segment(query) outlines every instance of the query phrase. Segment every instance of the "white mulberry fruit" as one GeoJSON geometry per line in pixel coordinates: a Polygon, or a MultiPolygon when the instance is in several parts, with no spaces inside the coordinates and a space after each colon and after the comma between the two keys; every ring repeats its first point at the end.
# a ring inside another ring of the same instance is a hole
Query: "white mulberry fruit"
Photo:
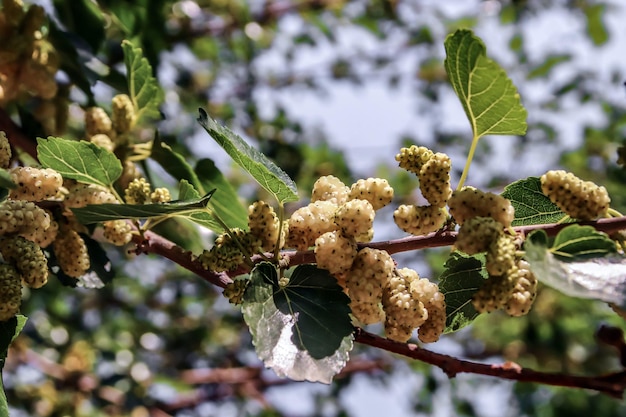
{"type": "Polygon", "coordinates": [[[450,181],[451,160],[448,155],[441,153],[436,153],[422,166],[419,172],[419,184],[422,195],[428,201],[430,205],[443,208],[451,196],[452,192],[450,181]]]}
{"type": "Polygon", "coordinates": [[[367,200],[355,199],[347,202],[340,206],[336,212],[334,222],[340,229],[345,236],[356,237],[367,235],[368,231],[373,228],[373,223],[375,215],[374,209],[371,203],[367,200]]]}
{"type": "Polygon", "coordinates": [[[465,187],[460,190],[454,191],[448,202],[450,213],[458,224],[461,225],[470,218],[477,217],[491,217],[502,224],[506,228],[510,227],[514,217],[514,208],[509,200],[499,195],[479,190],[472,187],[465,187]]]}
{"type": "Polygon", "coordinates": [[[356,241],[352,238],[343,236],[339,231],[331,231],[323,234],[315,240],[315,254],[318,267],[329,271],[331,275],[335,275],[345,272],[350,269],[357,254],[357,246],[356,241]]]}
{"type": "Polygon", "coordinates": [[[447,218],[445,209],[433,206],[400,205],[394,212],[394,221],[399,228],[404,231],[413,235],[420,236],[439,230],[445,223],[447,218]]]}
{"type": "Polygon", "coordinates": [[[391,203],[395,192],[386,179],[376,178],[369,178],[367,179],[360,179],[350,186],[350,192],[348,197],[350,200],[357,199],[368,200],[372,205],[375,211],[391,203]]]}
{"type": "Polygon", "coordinates": [[[9,172],[11,179],[18,187],[10,190],[9,197],[15,200],[38,201],[46,200],[52,198],[58,198],[62,189],[63,181],[61,174],[54,170],[49,168],[43,168],[25,167],[21,166],[10,169],[9,172]]]}
{"type": "Polygon", "coordinates": [[[39,288],[46,284],[48,279],[48,273],[47,258],[39,246],[35,243],[20,236],[12,236],[7,238],[0,240],[0,251],[5,261],[14,265],[25,283],[32,288],[39,288]]]}
{"type": "Polygon", "coordinates": [[[596,185],[595,183],[588,181],[584,181],[573,174],[562,170],[549,171],[540,178],[543,193],[564,212],[572,218],[580,220],[593,220],[606,215],[610,205],[610,198],[605,187],[596,185]]]}
{"type": "Polygon", "coordinates": [[[286,246],[295,248],[297,250],[303,251],[314,245],[315,240],[324,233],[338,229],[334,221],[337,205],[329,201],[317,201],[299,209],[290,216],[286,246]]]}
{"type": "Polygon", "coordinates": [[[8,320],[18,313],[21,303],[22,294],[21,289],[22,289],[21,278],[17,270],[12,265],[6,264],[0,264],[0,322],[8,320]]]}
{"type": "Polygon", "coordinates": [[[326,175],[317,179],[313,186],[311,202],[322,201],[330,201],[338,206],[346,202],[349,198],[350,188],[343,183],[339,178],[331,175],[326,175]]]}

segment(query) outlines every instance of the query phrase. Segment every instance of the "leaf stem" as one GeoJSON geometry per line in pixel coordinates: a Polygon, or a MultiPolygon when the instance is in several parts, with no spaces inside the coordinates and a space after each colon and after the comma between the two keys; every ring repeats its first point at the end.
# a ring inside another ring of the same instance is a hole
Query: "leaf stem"
{"type": "Polygon", "coordinates": [[[463,172],[458,184],[457,190],[460,190],[463,186],[467,177],[471,163],[473,159],[477,146],[480,137],[474,135],[472,142],[463,172]]]}

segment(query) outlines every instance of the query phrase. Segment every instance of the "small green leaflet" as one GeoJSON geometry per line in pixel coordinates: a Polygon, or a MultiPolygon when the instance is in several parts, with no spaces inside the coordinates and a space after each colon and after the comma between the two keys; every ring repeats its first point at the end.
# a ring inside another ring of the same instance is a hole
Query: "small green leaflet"
{"type": "Polygon", "coordinates": [[[57,171],[65,178],[73,179],[80,182],[108,187],[122,175],[122,166],[118,158],[111,152],[90,142],[69,140],[56,137],[48,137],[47,139],[37,138],[38,145],[37,149],[38,159],[45,168],[51,168],[57,171]]]}
{"type": "Polygon", "coordinates": [[[470,256],[457,251],[452,253],[444,265],[445,269],[439,279],[439,289],[445,295],[446,307],[446,333],[454,332],[471,323],[479,314],[475,309],[471,301],[474,294],[483,284],[487,277],[487,273],[483,266],[484,262],[484,254],[470,256]]]}
{"type": "Polygon", "coordinates": [[[143,55],[142,49],[133,45],[129,40],[122,41],[122,48],[124,52],[124,59],[127,71],[128,88],[130,97],[135,109],[136,124],[144,117],[157,119],[160,118],[160,113],[158,108],[163,100],[163,93],[157,81],[153,76],[151,67],[148,61],[143,55]]]}
{"type": "Polygon", "coordinates": [[[516,88],[503,69],[494,61],[487,57],[485,44],[469,30],[459,29],[453,34],[448,36],[445,41],[446,57],[444,64],[451,83],[461,102],[472,127],[475,139],[487,135],[520,135],[526,133],[527,126],[526,121],[527,113],[521,102],[516,88]]]}
{"type": "Polygon", "coordinates": [[[205,212],[208,202],[213,194],[217,190],[213,190],[199,199],[167,203],[145,204],[134,205],[128,204],[110,204],[88,205],[86,207],[70,209],[82,224],[89,224],[112,220],[129,219],[144,219],[167,216],[179,216],[188,217],[190,213],[201,211],[205,212]]]}
{"type": "Polygon", "coordinates": [[[618,305],[622,309],[626,309],[626,258],[616,254],[614,243],[605,235],[588,226],[571,225],[562,230],[555,239],[552,247],[548,248],[548,238],[545,232],[541,230],[531,233],[524,243],[525,257],[538,280],[570,296],[588,299],[595,299],[618,305]]]}
{"type": "Polygon", "coordinates": [[[254,268],[244,296],[243,311],[244,318],[250,329],[257,354],[267,367],[271,368],[280,376],[284,376],[296,380],[330,383],[333,377],[345,366],[352,348],[353,332],[349,314],[349,299],[343,292],[334,279],[327,271],[319,269],[313,265],[301,265],[295,268],[286,286],[280,287],[278,279],[278,272],[275,266],[269,263],[261,263],[254,268]]]}
{"type": "Polygon", "coordinates": [[[505,187],[504,191],[501,195],[510,200],[515,210],[515,217],[511,226],[519,226],[556,223],[562,220],[566,215],[546,196],[542,192],[540,179],[537,177],[528,177],[528,178],[516,181],[505,187]]]}
{"type": "Polygon", "coordinates": [[[250,174],[261,186],[275,197],[281,203],[292,201],[298,201],[298,197],[296,185],[290,177],[263,154],[249,145],[240,137],[226,127],[221,126],[207,115],[206,111],[199,109],[199,116],[198,121],[215,141],[221,146],[236,163],[250,174]]]}
{"type": "Polygon", "coordinates": [[[8,320],[0,322],[0,416],[9,416],[9,412],[7,400],[2,379],[2,372],[8,352],[8,348],[15,338],[19,335],[27,321],[26,317],[22,315],[18,315],[8,320]]]}

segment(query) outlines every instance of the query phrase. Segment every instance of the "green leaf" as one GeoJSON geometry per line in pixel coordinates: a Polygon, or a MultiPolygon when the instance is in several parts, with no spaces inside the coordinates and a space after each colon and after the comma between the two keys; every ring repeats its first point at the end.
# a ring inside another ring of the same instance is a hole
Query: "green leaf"
{"type": "Polygon", "coordinates": [[[168,203],[142,204],[135,205],[127,204],[108,204],[88,205],[84,207],[71,209],[74,214],[81,223],[86,224],[96,223],[110,220],[131,219],[147,219],[149,218],[179,216],[188,217],[191,212],[206,212],[206,207],[215,190],[213,190],[203,197],[193,200],[172,202],[168,203]]]}
{"type": "Polygon", "coordinates": [[[254,268],[244,296],[243,310],[244,318],[250,329],[258,356],[265,364],[280,376],[285,376],[295,380],[305,380],[328,383],[345,365],[352,346],[352,327],[349,315],[349,299],[328,272],[317,268],[313,265],[299,265],[293,272],[286,287],[279,285],[278,272],[275,266],[269,263],[261,263],[254,268]]]}
{"type": "Polygon", "coordinates": [[[562,63],[567,62],[571,60],[571,55],[567,54],[558,54],[556,55],[551,55],[546,58],[542,60],[541,64],[535,67],[528,73],[527,78],[530,80],[536,78],[547,76],[553,68],[562,63]]]}
{"type": "Polygon", "coordinates": [[[100,9],[95,2],[88,0],[76,0],[69,2],[62,0],[55,0],[55,9],[60,20],[66,28],[74,34],[79,36],[81,40],[87,43],[93,53],[97,53],[101,44],[105,38],[105,20],[100,9]]]}
{"type": "Polygon", "coordinates": [[[595,45],[598,46],[605,44],[609,38],[609,34],[606,28],[606,26],[603,20],[606,8],[606,4],[593,4],[583,8],[587,21],[587,32],[590,38],[595,45]]]}
{"type": "Polygon", "coordinates": [[[127,71],[128,85],[129,95],[135,108],[136,124],[143,118],[152,118],[157,119],[161,117],[159,107],[163,100],[163,93],[156,79],[152,73],[152,68],[149,62],[143,55],[142,49],[133,45],[129,40],[123,40],[122,45],[124,53],[124,59],[127,71]]]}
{"type": "Polygon", "coordinates": [[[217,190],[208,205],[220,219],[230,228],[240,228],[244,230],[248,230],[248,214],[247,209],[242,203],[236,191],[211,159],[201,159],[196,165],[196,172],[201,183],[204,189],[215,189],[217,190]]]}
{"type": "Polygon", "coordinates": [[[556,223],[564,219],[567,215],[561,211],[559,207],[552,203],[548,197],[543,194],[541,187],[541,183],[539,177],[529,177],[510,184],[505,187],[504,191],[501,195],[510,200],[515,210],[515,217],[512,223],[513,226],[518,226],[556,223]]]}
{"type": "MultiPolygon", "coordinates": [[[[211,214],[206,211],[194,211],[187,214],[183,217],[192,222],[207,228],[219,234],[224,232],[224,228],[211,214]]],[[[185,180],[181,180],[179,184],[179,197],[180,201],[193,201],[200,198],[200,194],[190,183],[185,180]]]]}
{"type": "Polygon", "coordinates": [[[3,188],[13,189],[16,188],[16,184],[12,181],[11,177],[8,171],[4,169],[0,169],[0,187],[3,188]]]}
{"type": "MultiPolygon", "coordinates": [[[[201,159],[196,165],[195,170],[189,165],[182,155],[176,152],[168,145],[162,142],[157,138],[153,144],[151,158],[155,160],[171,175],[179,180],[185,180],[201,194],[205,190],[218,189],[209,203],[209,206],[229,228],[236,228],[247,229],[247,211],[241,202],[237,193],[230,183],[210,159],[201,159]]],[[[210,215],[214,227],[219,229],[210,228],[220,234],[224,228],[210,215]]]]}
{"type": "Polygon", "coordinates": [[[37,149],[38,159],[44,167],[53,169],[60,173],[63,177],[76,180],[80,182],[109,187],[122,173],[122,166],[118,158],[111,152],[90,142],[68,140],[56,137],[48,137],[47,139],[37,138],[38,145],[37,149]]]}
{"type": "Polygon", "coordinates": [[[486,135],[520,135],[525,133],[527,128],[526,119],[527,113],[521,102],[516,88],[505,72],[497,63],[486,56],[486,48],[482,41],[469,30],[460,29],[446,38],[445,45],[446,52],[445,67],[451,83],[462,104],[473,130],[475,139],[486,135]]]}
{"type": "Polygon", "coordinates": [[[281,203],[292,201],[296,201],[299,199],[296,186],[290,177],[263,154],[249,145],[240,137],[226,127],[221,126],[211,119],[203,109],[199,109],[200,115],[198,121],[215,141],[223,148],[234,161],[251,175],[261,186],[275,197],[281,203]]]}
{"type": "Polygon", "coordinates": [[[479,314],[475,309],[471,301],[474,294],[483,284],[487,277],[487,273],[483,266],[484,262],[484,255],[480,254],[478,255],[470,256],[460,252],[453,252],[444,265],[445,269],[439,279],[439,287],[441,292],[445,295],[446,305],[446,327],[445,332],[447,333],[456,331],[471,323],[479,314]]]}
{"type": "Polygon", "coordinates": [[[8,405],[2,379],[2,369],[4,366],[8,351],[9,346],[22,330],[27,320],[26,316],[18,315],[8,320],[0,322],[0,416],[4,417],[9,415],[8,405]]]}
{"type": "Polygon", "coordinates": [[[174,151],[170,146],[162,141],[158,135],[154,140],[151,151],[150,158],[158,162],[165,171],[179,181],[182,180],[186,180],[201,194],[205,192],[203,186],[191,165],[185,160],[184,156],[179,153],[174,151]]]}
{"type": "Polygon", "coordinates": [[[626,258],[607,250],[605,240],[596,236],[588,230],[580,230],[581,226],[573,225],[563,229],[564,235],[555,239],[555,245],[552,249],[547,247],[548,239],[546,233],[541,230],[531,233],[526,240],[524,246],[526,259],[529,263],[532,271],[538,280],[556,289],[569,296],[587,299],[593,299],[615,304],[626,310],[626,258]],[[553,251],[571,250],[571,256],[565,260],[556,256],[553,251]],[[589,254],[593,253],[604,254],[590,259],[589,254]],[[571,245],[564,244],[571,241],[571,245]],[[597,251],[593,249],[597,244],[597,251]],[[564,232],[572,227],[571,231],[564,232]],[[574,239],[569,240],[568,235],[574,239]]]}
{"type": "Polygon", "coordinates": [[[573,261],[591,258],[603,257],[617,253],[615,242],[610,239],[605,233],[599,232],[591,226],[572,225],[565,228],[558,233],[550,250],[557,258],[563,261],[573,261]]]}

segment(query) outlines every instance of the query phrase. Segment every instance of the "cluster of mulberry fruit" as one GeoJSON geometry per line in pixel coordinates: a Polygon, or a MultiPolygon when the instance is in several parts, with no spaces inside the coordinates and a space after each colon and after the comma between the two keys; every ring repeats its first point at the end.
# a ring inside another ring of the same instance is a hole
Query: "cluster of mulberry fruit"
{"type": "Polygon", "coordinates": [[[394,211],[394,221],[401,230],[414,235],[424,235],[438,230],[446,223],[447,215],[445,208],[452,194],[450,179],[451,161],[448,155],[441,153],[435,153],[427,148],[414,145],[408,148],[402,148],[396,156],[399,166],[417,175],[422,196],[427,200],[428,205],[419,206],[413,205],[401,205],[394,211]]]}

